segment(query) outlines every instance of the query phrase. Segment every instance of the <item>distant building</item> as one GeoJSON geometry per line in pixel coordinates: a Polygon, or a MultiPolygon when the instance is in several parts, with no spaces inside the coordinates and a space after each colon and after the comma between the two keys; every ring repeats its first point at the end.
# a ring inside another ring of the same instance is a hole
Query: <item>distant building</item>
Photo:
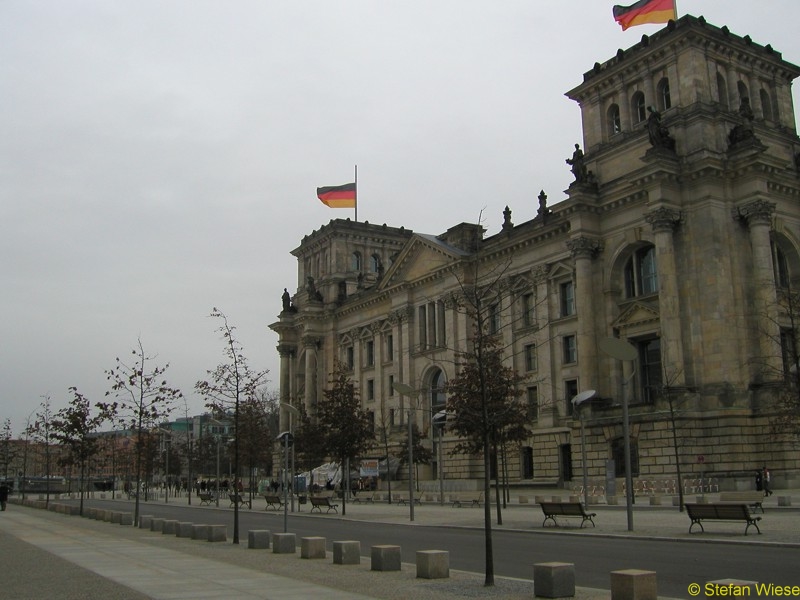
{"type": "MultiPolygon", "coordinates": [[[[529,201],[538,208],[535,219],[514,225],[507,206],[500,231],[487,237],[481,224],[459,223],[440,235],[337,219],[308,235],[292,253],[298,261],[298,286],[271,329],[279,335],[281,402],[304,403],[312,415],[336,361],[348,364],[365,408],[372,412],[377,426],[388,426],[395,449],[405,437],[407,410],[435,450],[431,416],[445,405],[443,385],[455,375],[454,352],[466,349],[471,324],[455,304],[463,283],[478,273],[478,285],[504,269],[490,310],[491,326],[503,339],[509,365],[529,377],[524,392],[529,403],[531,437],[508,458],[511,482],[522,485],[579,482],[582,473],[580,428],[570,400],[582,390],[598,391],[584,411],[588,477],[601,486],[612,463],[616,477],[624,476],[621,404],[624,393],[630,398],[632,470],[639,483],[676,479],[667,396],[674,401],[681,463],[685,476],[712,475],[723,488],[750,485],[755,468],[769,464],[776,486],[797,482],[800,454],[772,433],[775,398],[795,357],[795,333],[784,300],[790,287],[800,288],[800,140],[797,136],[790,85],[800,72],[774,49],[687,15],[584,74],[582,82],[566,94],[582,108],[583,141],[573,149],[553,149],[566,155],[575,178],[565,200],[549,207],[544,193],[529,201]],[[603,351],[605,338],[621,338],[635,348],[636,362],[616,360],[603,351]],[[394,382],[420,390],[418,398],[400,397],[394,382]]],[[[451,487],[483,476],[482,457],[447,456],[456,440],[445,433],[443,471],[451,487]]],[[[421,477],[436,479],[442,466],[435,463],[421,477]]],[[[499,216],[506,200],[498,199],[492,210],[499,216]]]]}

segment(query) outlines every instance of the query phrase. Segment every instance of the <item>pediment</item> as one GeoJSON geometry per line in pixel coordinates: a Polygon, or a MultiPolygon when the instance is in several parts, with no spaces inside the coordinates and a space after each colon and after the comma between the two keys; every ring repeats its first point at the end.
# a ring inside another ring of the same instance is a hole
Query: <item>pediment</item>
{"type": "Polygon", "coordinates": [[[644,326],[658,325],[660,321],[660,315],[658,310],[651,305],[641,302],[634,302],[623,311],[612,324],[614,328],[621,330],[644,326]]]}
{"type": "Polygon", "coordinates": [[[559,279],[572,278],[574,270],[572,264],[564,262],[556,262],[550,266],[548,273],[548,277],[553,280],[559,279]]]}
{"type": "Polygon", "coordinates": [[[406,282],[413,282],[429,276],[439,270],[452,265],[456,263],[467,254],[432,237],[415,234],[400,253],[381,281],[379,288],[384,288],[406,282]]]}

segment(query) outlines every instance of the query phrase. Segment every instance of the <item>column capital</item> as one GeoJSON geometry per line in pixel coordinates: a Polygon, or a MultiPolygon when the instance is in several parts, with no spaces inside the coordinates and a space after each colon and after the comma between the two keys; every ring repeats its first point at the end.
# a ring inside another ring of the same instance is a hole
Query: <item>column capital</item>
{"type": "Polygon", "coordinates": [[[682,212],[665,207],[661,207],[644,214],[645,220],[651,225],[654,232],[665,231],[672,232],[682,219],[682,212]]]}
{"type": "Polygon", "coordinates": [[[322,342],[322,338],[318,336],[310,335],[306,335],[302,337],[303,348],[310,348],[317,349],[321,346],[322,342]]]}
{"type": "Polygon", "coordinates": [[[757,200],[741,206],[737,207],[734,212],[734,218],[738,220],[743,221],[746,225],[751,226],[757,224],[770,226],[772,222],[772,218],[777,204],[763,200],[757,200]]]}
{"type": "Polygon", "coordinates": [[[584,236],[580,236],[566,242],[567,247],[574,259],[581,258],[594,258],[602,249],[602,244],[596,239],[584,236]]]}
{"type": "Polygon", "coordinates": [[[294,356],[296,352],[295,346],[287,344],[280,344],[276,347],[281,358],[289,358],[294,356]]]}

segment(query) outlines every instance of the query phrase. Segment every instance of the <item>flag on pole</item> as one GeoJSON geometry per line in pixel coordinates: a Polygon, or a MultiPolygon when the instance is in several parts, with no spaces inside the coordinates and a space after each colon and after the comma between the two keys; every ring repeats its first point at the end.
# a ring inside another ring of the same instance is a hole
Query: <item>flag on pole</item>
{"type": "Polygon", "coordinates": [[[614,18],[621,26],[623,30],[635,25],[666,23],[670,20],[676,20],[677,14],[675,0],[641,0],[629,6],[623,6],[617,5],[613,6],[613,14],[614,18]]]}
{"type": "Polygon", "coordinates": [[[338,186],[317,187],[317,196],[324,204],[331,208],[356,208],[356,183],[350,183],[338,186]]]}

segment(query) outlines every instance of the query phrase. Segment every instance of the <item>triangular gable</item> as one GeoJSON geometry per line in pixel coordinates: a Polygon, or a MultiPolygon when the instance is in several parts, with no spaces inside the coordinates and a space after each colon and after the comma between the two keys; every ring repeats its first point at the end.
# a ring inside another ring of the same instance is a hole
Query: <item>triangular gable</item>
{"type": "Polygon", "coordinates": [[[616,329],[622,330],[645,325],[649,326],[660,323],[660,316],[658,310],[649,305],[639,302],[635,302],[623,311],[611,325],[616,329]]]}
{"type": "Polygon", "coordinates": [[[395,260],[380,282],[379,290],[403,282],[412,282],[425,277],[442,268],[452,265],[462,259],[467,254],[432,237],[414,234],[395,260]]]}
{"type": "Polygon", "coordinates": [[[571,264],[564,262],[556,262],[551,265],[547,275],[549,279],[554,279],[571,278],[574,272],[574,268],[571,264]]]}

